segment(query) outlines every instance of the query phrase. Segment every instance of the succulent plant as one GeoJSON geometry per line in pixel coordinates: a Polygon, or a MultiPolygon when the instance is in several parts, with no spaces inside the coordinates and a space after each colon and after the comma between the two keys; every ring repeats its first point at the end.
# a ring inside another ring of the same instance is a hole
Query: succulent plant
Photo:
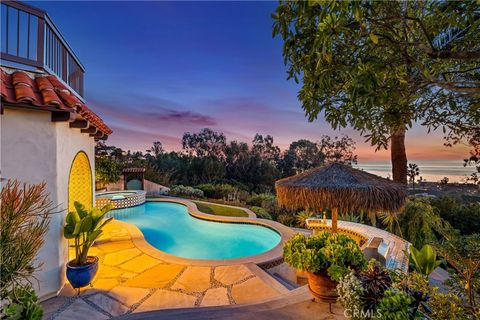
{"type": "Polygon", "coordinates": [[[312,236],[306,236],[302,234],[297,234],[290,239],[284,246],[283,253],[285,261],[294,268],[314,273],[319,273],[326,272],[332,280],[338,281],[351,270],[359,270],[366,266],[366,261],[357,243],[351,238],[345,235],[325,232],[321,232],[312,236]]]}
{"type": "Polygon", "coordinates": [[[379,302],[384,296],[385,291],[389,289],[392,284],[392,280],[387,270],[382,267],[377,261],[371,260],[366,270],[358,272],[357,276],[361,283],[364,290],[363,291],[361,297],[362,302],[363,300],[364,309],[369,310],[376,310],[377,306],[379,302]]]}
{"type": "Polygon", "coordinates": [[[114,218],[104,219],[105,214],[111,210],[113,206],[109,204],[100,209],[94,208],[88,211],[79,201],[74,203],[75,210],[68,213],[66,217],[66,224],[64,227],[64,237],[67,239],[74,239],[75,255],[75,259],[73,264],[77,266],[87,264],[87,259],[88,251],[95,241],[102,233],[102,228],[114,218]]]}

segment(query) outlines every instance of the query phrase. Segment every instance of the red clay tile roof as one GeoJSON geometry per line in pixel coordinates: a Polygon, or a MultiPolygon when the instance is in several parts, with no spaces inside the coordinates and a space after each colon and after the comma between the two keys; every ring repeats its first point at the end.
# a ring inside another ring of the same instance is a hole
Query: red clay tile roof
{"type": "Polygon", "coordinates": [[[92,111],[79,99],[60,81],[53,75],[37,75],[33,78],[23,71],[15,71],[10,74],[1,69],[1,101],[13,104],[27,104],[41,109],[48,107],[50,111],[52,108],[61,111],[67,111],[78,114],[83,118],[88,121],[100,131],[106,135],[112,134],[112,130],[92,111]]]}
{"type": "Polygon", "coordinates": [[[146,171],[146,169],[144,168],[124,168],[122,171],[122,173],[142,173],[146,171]]]}

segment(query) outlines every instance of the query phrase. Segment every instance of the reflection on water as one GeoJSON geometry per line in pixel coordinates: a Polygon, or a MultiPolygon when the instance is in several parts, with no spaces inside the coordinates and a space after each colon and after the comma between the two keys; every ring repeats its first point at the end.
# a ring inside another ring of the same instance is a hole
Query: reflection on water
{"type": "Polygon", "coordinates": [[[137,226],[151,245],[161,250],[180,257],[200,259],[227,259],[251,256],[270,250],[280,242],[281,238],[279,234],[271,229],[260,226],[248,224],[222,223],[203,220],[192,217],[185,206],[179,204],[164,202],[147,202],[143,205],[110,211],[108,215],[137,226]]]}
{"type": "Polygon", "coordinates": [[[123,220],[140,216],[145,215],[146,211],[146,206],[142,205],[138,205],[140,206],[137,206],[126,208],[119,209],[108,212],[106,216],[109,217],[114,217],[119,220],[123,220]]]}

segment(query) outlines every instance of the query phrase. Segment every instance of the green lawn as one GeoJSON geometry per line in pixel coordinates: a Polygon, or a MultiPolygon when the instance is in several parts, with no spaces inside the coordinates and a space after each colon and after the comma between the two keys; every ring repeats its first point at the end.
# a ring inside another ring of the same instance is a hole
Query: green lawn
{"type": "Polygon", "coordinates": [[[197,206],[197,207],[201,212],[214,215],[227,216],[244,217],[248,217],[248,214],[243,210],[235,208],[225,207],[218,205],[193,201],[197,206]]]}

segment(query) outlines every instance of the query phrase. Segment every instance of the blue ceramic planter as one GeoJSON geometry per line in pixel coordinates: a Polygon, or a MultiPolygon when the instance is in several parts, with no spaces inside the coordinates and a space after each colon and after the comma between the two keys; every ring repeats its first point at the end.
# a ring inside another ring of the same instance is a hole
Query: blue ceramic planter
{"type": "Polygon", "coordinates": [[[80,266],[70,266],[73,260],[68,262],[67,267],[66,274],[69,281],[73,288],[81,288],[89,285],[96,274],[98,270],[98,257],[92,256],[88,256],[89,260],[94,259],[94,261],[88,264],[80,266]]]}

